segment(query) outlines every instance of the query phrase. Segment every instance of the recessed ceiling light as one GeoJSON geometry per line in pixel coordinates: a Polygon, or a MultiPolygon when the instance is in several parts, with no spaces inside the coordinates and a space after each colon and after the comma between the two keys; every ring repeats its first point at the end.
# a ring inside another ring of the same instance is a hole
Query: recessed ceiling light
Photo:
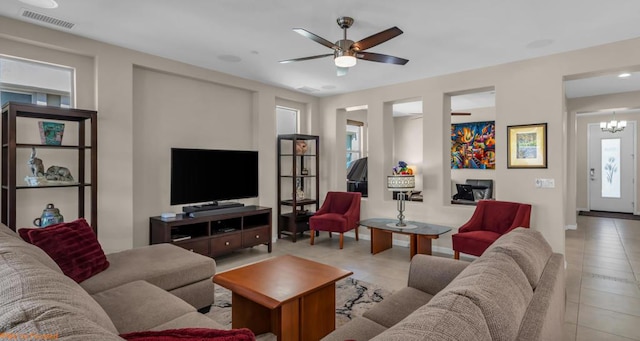
{"type": "Polygon", "coordinates": [[[58,3],[54,0],[18,0],[26,4],[40,8],[53,9],[58,7],[58,3]]]}
{"type": "Polygon", "coordinates": [[[530,42],[525,46],[528,48],[542,48],[551,45],[554,41],[555,40],[549,39],[541,39],[530,42]]]}
{"type": "Polygon", "coordinates": [[[617,76],[620,78],[626,78],[631,76],[631,74],[629,73],[622,73],[617,76]]]}
{"type": "Polygon", "coordinates": [[[240,62],[242,59],[240,57],[233,55],[219,55],[217,58],[220,60],[227,62],[240,62]]]}

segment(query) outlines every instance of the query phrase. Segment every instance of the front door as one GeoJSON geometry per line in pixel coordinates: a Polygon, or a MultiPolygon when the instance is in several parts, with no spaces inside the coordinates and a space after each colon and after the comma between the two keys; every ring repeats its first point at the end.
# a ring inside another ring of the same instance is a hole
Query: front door
{"type": "Polygon", "coordinates": [[[588,151],[588,157],[589,200],[590,210],[633,213],[634,209],[635,187],[634,183],[635,165],[635,140],[636,126],[635,122],[628,122],[627,127],[622,131],[614,133],[601,131],[599,124],[589,124],[588,151]]]}

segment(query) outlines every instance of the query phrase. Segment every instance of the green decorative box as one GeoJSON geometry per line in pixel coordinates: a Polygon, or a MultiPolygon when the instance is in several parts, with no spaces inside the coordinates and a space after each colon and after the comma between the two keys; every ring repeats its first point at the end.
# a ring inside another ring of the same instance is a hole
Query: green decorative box
{"type": "Polygon", "coordinates": [[[47,145],[61,145],[63,137],[64,129],[64,123],[49,122],[43,121],[38,121],[41,143],[47,145]]]}

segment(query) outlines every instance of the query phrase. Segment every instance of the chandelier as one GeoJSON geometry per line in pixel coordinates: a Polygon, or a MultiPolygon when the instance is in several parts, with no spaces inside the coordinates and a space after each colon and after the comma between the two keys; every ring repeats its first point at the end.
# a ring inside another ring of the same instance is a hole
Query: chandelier
{"type": "Polygon", "coordinates": [[[624,130],[624,129],[627,125],[627,124],[626,120],[617,121],[615,118],[615,112],[613,112],[613,118],[611,121],[607,122],[600,122],[600,127],[603,132],[607,132],[614,133],[624,130]]]}

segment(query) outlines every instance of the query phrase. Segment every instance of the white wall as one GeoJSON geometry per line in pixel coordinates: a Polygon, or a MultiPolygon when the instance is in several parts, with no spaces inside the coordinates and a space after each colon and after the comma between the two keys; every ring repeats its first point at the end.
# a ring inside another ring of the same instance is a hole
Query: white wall
{"type": "Polygon", "coordinates": [[[416,184],[415,191],[422,191],[423,187],[423,140],[424,136],[423,131],[423,116],[403,116],[403,117],[393,117],[394,140],[393,149],[393,163],[388,165],[389,170],[397,165],[397,161],[405,161],[410,166],[416,166],[415,175],[416,184]]]}
{"type": "MultiPolygon", "coordinates": [[[[135,113],[133,118],[134,142],[133,166],[134,172],[134,226],[142,226],[148,223],[148,218],[162,212],[181,212],[181,206],[170,207],[170,176],[171,164],[170,151],[172,147],[183,148],[253,150],[254,138],[251,132],[254,123],[252,119],[253,104],[251,92],[206,81],[199,81],[182,76],[134,67],[133,78],[133,109],[135,113]]],[[[149,229],[136,229],[134,235],[134,245],[145,245],[149,239],[149,229]]],[[[230,165],[218,165],[228,169],[230,173],[243,172],[230,165]]],[[[273,181],[260,172],[259,182],[273,181]]],[[[243,201],[252,204],[257,204],[257,199],[243,201]]],[[[207,169],[202,169],[202,176],[207,177],[207,169]]]]}
{"type": "MultiPolygon", "coordinates": [[[[148,243],[148,217],[170,209],[165,190],[168,185],[166,156],[161,153],[173,143],[206,145],[211,147],[258,150],[261,175],[258,204],[276,209],[275,164],[276,146],[275,101],[283,100],[303,103],[307,133],[317,134],[317,99],[307,95],[138,52],[3,17],[0,17],[0,54],[76,67],[76,107],[98,110],[98,237],[105,251],[116,251],[148,243]],[[158,98],[141,87],[150,84],[150,80],[162,81],[152,87],[172,94],[158,98]],[[221,128],[230,124],[234,130],[221,128]],[[220,136],[210,136],[210,130],[220,136]]],[[[30,208],[32,200],[19,198],[22,221],[30,222],[34,217],[40,215],[43,208],[39,201],[30,208]]],[[[273,218],[275,237],[277,217],[274,213],[273,218]]]]}

